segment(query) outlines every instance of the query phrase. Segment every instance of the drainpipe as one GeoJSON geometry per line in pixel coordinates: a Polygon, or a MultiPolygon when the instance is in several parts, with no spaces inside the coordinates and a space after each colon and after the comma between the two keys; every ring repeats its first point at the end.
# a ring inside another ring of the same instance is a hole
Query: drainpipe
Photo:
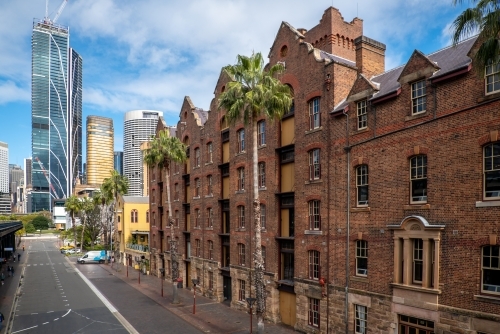
{"type": "Polygon", "coordinates": [[[346,115],[346,146],[344,149],[347,154],[346,158],[347,176],[347,183],[346,187],[347,191],[346,208],[346,219],[347,217],[346,226],[346,259],[345,268],[346,272],[345,293],[345,333],[348,334],[349,320],[349,315],[348,311],[349,307],[349,300],[348,296],[349,290],[349,274],[350,270],[349,261],[350,223],[350,151],[351,149],[349,145],[349,119],[348,115],[344,110],[344,114],[346,115]]]}

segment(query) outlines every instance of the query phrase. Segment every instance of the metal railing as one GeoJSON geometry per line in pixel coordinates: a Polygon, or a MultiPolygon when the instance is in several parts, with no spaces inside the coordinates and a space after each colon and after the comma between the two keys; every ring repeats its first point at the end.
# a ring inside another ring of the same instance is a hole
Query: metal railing
{"type": "Polygon", "coordinates": [[[147,245],[133,244],[127,243],[126,246],[126,248],[136,250],[136,251],[147,252],[149,251],[149,247],[147,245]]]}

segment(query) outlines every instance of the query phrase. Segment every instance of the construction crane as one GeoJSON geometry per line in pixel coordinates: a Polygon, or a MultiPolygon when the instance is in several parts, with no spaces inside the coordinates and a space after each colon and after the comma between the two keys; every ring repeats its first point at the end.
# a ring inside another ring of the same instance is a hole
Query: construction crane
{"type": "Polygon", "coordinates": [[[54,19],[51,20],[49,17],[48,10],[48,6],[49,0],[46,0],[46,9],[45,18],[45,22],[49,23],[54,24],[61,14],[66,5],[68,1],[69,0],[63,0],[54,18],[54,19]]]}
{"type": "Polygon", "coordinates": [[[46,171],[43,165],[43,164],[38,157],[35,157],[35,159],[39,165],[48,183],[50,188],[54,194],[55,198],[58,199],[60,198],[58,196],[56,190],[52,184],[51,184],[49,176],[46,171]]]}

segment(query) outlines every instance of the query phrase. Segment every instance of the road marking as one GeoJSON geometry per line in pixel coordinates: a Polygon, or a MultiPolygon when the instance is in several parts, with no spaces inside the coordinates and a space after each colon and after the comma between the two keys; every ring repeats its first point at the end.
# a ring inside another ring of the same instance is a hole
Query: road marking
{"type": "Polygon", "coordinates": [[[52,321],[56,321],[60,319],[59,318],[56,318],[52,321]]]}
{"type": "Polygon", "coordinates": [[[53,313],[55,311],[49,311],[46,313],[53,313]]]}
{"type": "Polygon", "coordinates": [[[63,317],[64,317],[70,313],[71,311],[71,309],[69,309],[67,313],[62,316],[63,317]]]}
{"type": "Polygon", "coordinates": [[[31,313],[31,315],[37,314],[39,313],[31,313]]]}
{"type": "Polygon", "coordinates": [[[30,329],[38,327],[38,325],[37,325],[35,326],[34,326],[21,330],[14,332],[11,334],[19,333],[30,329]]]}
{"type": "Polygon", "coordinates": [[[50,322],[46,322],[41,325],[49,324],[48,323],[50,322]]]}

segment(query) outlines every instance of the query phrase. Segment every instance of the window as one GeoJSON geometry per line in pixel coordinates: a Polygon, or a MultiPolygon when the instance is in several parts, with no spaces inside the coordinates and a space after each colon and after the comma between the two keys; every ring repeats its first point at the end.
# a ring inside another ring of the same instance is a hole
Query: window
{"type": "Polygon", "coordinates": [[[178,174],[179,172],[179,164],[175,163],[174,166],[174,174],[178,174]]]}
{"type": "Polygon", "coordinates": [[[245,188],[245,171],[244,167],[241,167],[237,169],[238,182],[237,184],[238,190],[244,190],[245,188]]]}
{"type": "Polygon", "coordinates": [[[214,273],[211,271],[209,271],[208,274],[208,286],[209,290],[213,290],[214,288],[214,273]]]}
{"type": "Polygon", "coordinates": [[[237,152],[240,153],[244,152],[245,150],[245,131],[244,129],[240,129],[237,133],[237,141],[238,145],[237,152]]]}
{"type": "Polygon", "coordinates": [[[196,257],[200,257],[201,256],[201,252],[200,239],[195,239],[195,255],[196,257]]]}
{"type": "Polygon", "coordinates": [[[480,291],[490,293],[500,294],[500,246],[486,246],[482,248],[482,287],[480,291]]]}
{"type": "Polygon", "coordinates": [[[244,229],[245,227],[245,207],[241,205],[237,207],[238,215],[238,224],[239,228],[244,229]]]}
{"type": "Polygon", "coordinates": [[[201,268],[196,268],[196,278],[198,282],[198,286],[202,286],[203,284],[203,280],[201,274],[201,268]]]}
{"type": "Polygon", "coordinates": [[[266,248],[265,246],[261,246],[262,261],[263,268],[265,271],[266,267],[266,248]]]}
{"type": "Polygon", "coordinates": [[[485,198],[491,199],[500,197],[500,141],[495,143],[491,144],[484,147],[484,186],[485,198]]]}
{"type": "Polygon", "coordinates": [[[422,80],[411,84],[412,100],[412,114],[418,114],[426,111],[426,81],[422,80]]]}
{"type": "Polygon", "coordinates": [[[117,218],[119,224],[121,221],[121,216],[118,215],[117,218]]]}
{"type": "Polygon", "coordinates": [[[321,178],[320,154],[320,149],[314,149],[310,151],[309,152],[309,180],[317,180],[321,178]]]}
{"type": "Polygon", "coordinates": [[[320,300],[318,299],[313,298],[309,298],[309,305],[308,320],[308,324],[311,326],[319,328],[320,322],[320,315],[319,310],[320,304],[320,300]]]}
{"type": "Polygon", "coordinates": [[[262,204],[260,204],[260,217],[261,229],[266,229],[266,205],[262,204]]]}
{"type": "Polygon", "coordinates": [[[427,156],[423,155],[419,155],[412,158],[411,159],[411,203],[423,203],[427,202],[427,156]]]}
{"type": "Polygon", "coordinates": [[[171,249],[171,238],[172,237],[168,236],[167,237],[166,243],[167,241],[166,247],[167,251],[170,251],[171,249]]]}
{"type": "Polygon", "coordinates": [[[355,333],[358,334],[366,334],[367,332],[367,306],[355,305],[355,333]]]}
{"type": "Polygon", "coordinates": [[[194,196],[195,197],[200,197],[200,194],[201,182],[199,178],[196,178],[195,181],[194,196]]]}
{"type": "Polygon", "coordinates": [[[310,250],[309,252],[308,250],[309,266],[309,279],[319,280],[320,276],[320,254],[319,252],[314,250],[310,250]]]}
{"type": "Polygon", "coordinates": [[[266,124],[265,121],[259,121],[257,125],[258,135],[258,146],[262,146],[266,144],[266,136],[265,132],[266,128],[266,124]]]}
{"type": "Polygon", "coordinates": [[[321,126],[320,113],[320,98],[318,97],[316,98],[315,98],[309,102],[309,115],[310,129],[312,130],[320,127],[321,126]]]}
{"type": "Polygon", "coordinates": [[[212,175],[208,175],[207,178],[207,195],[209,196],[213,194],[212,179],[212,175]]]}
{"type": "Polygon", "coordinates": [[[294,281],[294,241],[282,241],[280,244],[281,267],[280,274],[280,280],[294,281]]]}
{"type": "Polygon", "coordinates": [[[311,200],[313,201],[309,201],[308,206],[309,204],[309,229],[312,230],[320,230],[321,228],[320,205],[320,201],[318,200],[311,200]]]}
{"type": "Polygon", "coordinates": [[[358,130],[359,130],[367,128],[367,102],[368,101],[364,100],[357,103],[357,108],[358,130]]]}
{"type": "Polygon", "coordinates": [[[196,208],[198,209],[195,209],[195,227],[200,227],[201,216],[200,209],[196,208]]]}
{"type": "Polygon", "coordinates": [[[148,209],[146,212],[146,223],[149,223],[150,221],[150,213],[148,209]]]}
{"type": "Polygon", "coordinates": [[[174,200],[179,200],[179,184],[177,183],[175,183],[174,188],[174,200]]]}
{"type": "Polygon", "coordinates": [[[200,161],[201,159],[200,154],[200,150],[199,148],[195,148],[195,167],[199,167],[200,165],[200,161]]]}
{"type": "Polygon", "coordinates": [[[175,219],[174,217],[175,221],[175,226],[178,227],[179,227],[179,211],[177,210],[175,210],[175,217],[174,215],[175,219]]]}
{"type": "Polygon", "coordinates": [[[209,143],[208,143],[206,148],[207,152],[207,163],[209,163],[213,162],[213,143],[211,142],[209,143]]]}
{"type": "Polygon", "coordinates": [[[413,283],[422,283],[423,271],[423,240],[421,239],[413,239],[413,283]]]}
{"type": "Polygon", "coordinates": [[[361,276],[367,276],[367,268],[368,254],[367,241],[363,240],[357,240],[356,243],[356,275],[361,276]]]}
{"type": "MultiPolygon", "coordinates": [[[[416,318],[403,315],[399,315],[399,329],[398,333],[401,334],[434,334],[435,332],[434,326],[434,322],[429,320],[421,319],[416,318]]],[[[480,334],[480,332],[477,333],[480,334]]]]}
{"type": "Polygon", "coordinates": [[[167,264],[166,273],[167,275],[171,275],[172,274],[171,269],[171,261],[169,260],[167,260],[167,264]]]}
{"type": "Polygon", "coordinates": [[[131,223],[137,223],[138,221],[138,211],[136,209],[132,209],[134,210],[131,210],[131,223]]]}
{"type": "Polygon", "coordinates": [[[258,165],[258,184],[259,188],[265,188],[266,184],[265,185],[266,180],[265,169],[265,164],[264,162],[260,162],[258,165]]]}
{"type": "Polygon", "coordinates": [[[239,265],[244,266],[245,266],[245,245],[241,243],[238,243],[238,261],[239,265]]]}
{"type": "Polygon", "coordinates": [[[212,226],[213,228],[213,212],[212,208],[208,208],[207,211],[207,227],[211,228],[212,226]]]}
{"type": "Polygon", "coordinates": [[[494,93],[495,92],[499,90],[500,90],[500,63],[495,63],[497,64],[491,64],[486,66],[485,69],[485,76],[486,94],[494,93]]]}
{"type": "Polygon", "coordinates": [[[368,166],[366,165],[361,165],[356,168],[356,173],[357,205],[358,207],[363,206],[368,206],[368,166]]]}
{"type": "Polygon", "coordinates": [[[246,293],[245,289],[246,287],[246,283],[244,280],[238,279],[238,300],[241,301],[246,301],[246,293]]]}
{"type": "Polygon", "coordinates": [[[213,260],[213,241],[209,240],[208,243],[208,259],[213,260]]]}

